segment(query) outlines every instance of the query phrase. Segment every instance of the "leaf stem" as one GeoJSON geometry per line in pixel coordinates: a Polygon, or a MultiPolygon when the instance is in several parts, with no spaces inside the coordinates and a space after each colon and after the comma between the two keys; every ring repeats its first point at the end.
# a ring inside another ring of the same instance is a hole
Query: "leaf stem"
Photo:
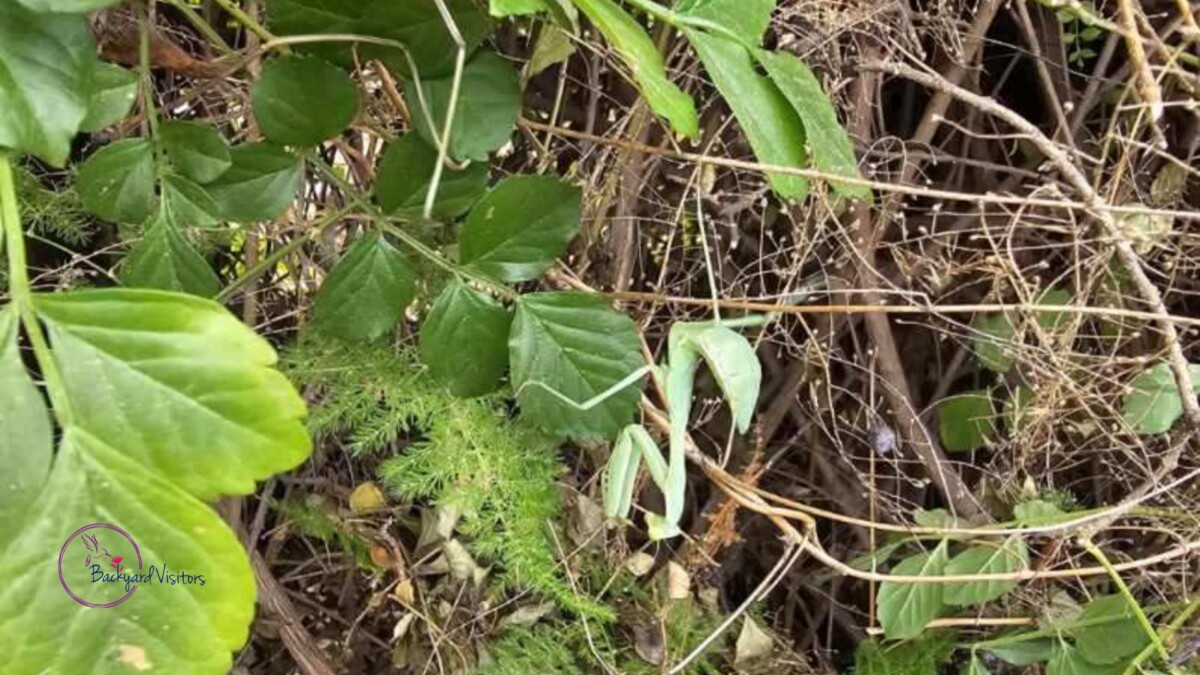
{"type": "Polygon", "coordinates": [[[66,390],[42,328],[34,310],[25,252],[24,235],[17,203],[11,157],[5,153],[0,153],[0,223],[6,243],[11,301],[21,320],[31,344],[56,416],[61,426],[69,426],[72,417],[66,390]]]}
{"type": "Polygon", "coordinates": [[[652,17],[676,28],[698,28],[735,42],[743,46],[753,54],[757,48],[755,45],[748,44],[742,37],[720,24],[704,19],[682,15],[651,0],[625,0],[631,5],[639,9],[652,17]]]}
{"type": "Polygon", "coordinates": [[[175,9],[214,47],[224,55],[233,54],[235,50],[224,40],[212,25],[181,0],[161,0],[175,9]]]}
{"type": "Polygon", "coordinates": [[[1170,656],[1161,639],[1137,601],[1133,596],[1128,587],[1102,550],[1089,539],[1082,539],[1081,543],[1088,552],[1108,571],[1109,575],[1130,608],[1136,619],[1149,638],[1152,645],[1166,663],[1170,663],[1170,656]]]}
{"type": "Polygon", "coordinates": [[[241,9],[236,3],[231,0],[214,0],[216,4],[222,8],[239,23],[252,32],[265,42],[273,41],[277,37],[268,30],[259,22],[241,9]]]}

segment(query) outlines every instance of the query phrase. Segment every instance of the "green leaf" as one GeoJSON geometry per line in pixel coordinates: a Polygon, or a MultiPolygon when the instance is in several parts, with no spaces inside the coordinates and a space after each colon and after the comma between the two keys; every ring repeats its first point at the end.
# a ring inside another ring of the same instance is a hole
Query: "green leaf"
{"type": "Polygon", "coordinates": [[[1046,666],[1046,675],[1101,675],[1105,673],[1104,669],[1099,670],[1082,659],[1077,648],[1059,639],[1054,644],[1052,655],[1046,666]]]}
{"type": "Polygon", "coordinates": [[[220,222],[220,207],[205,189],[187,179],[177,175],[167,175],[162,181],[162,207],[171,223],[177,227],[210,227],[220,222]]]}
{"type": "Polygon", "coordinates": [[[508,365],[507,340],[512,318],[505,308],[488,295],[469,287],[457,280],[452,280],[435,301],[420,330],[420,354],[434,378],[447,385],[455,395],[467,397],[479,396],[493,391],[498,387],[508,365]]]}
{"type": "Polygon", "coordinates": [[[112,125],[124,118],[136,98],[138,86],[137,76],[134,72],[113,64],[101,63],[96,65],[91,77],[86,116],[80,126],[80,132],[95,132],[112,125]]]}
{"type": "Polygon", "coordinates": [[[541,11],[545,11],[549,8],[544,0],[489,0],[489,14],[494,17],[501,18],[509,16],[516,16],[534,14],[541,11]]]}
{"type": "Polygon", "coordinates": [[[760,44],[762,36],[769,24],[776,0],[682,0],[673,9],[682,18],[706,21],[730,31],[750,46],[760,44]]]}
{"type": "MultiPolygon", "coordinates": [[[[774,53],[760,50],[757,55],[772,81],[784,95],[801,120],[810,153],[817,168],[823,172],[855,178],[860,177],[852,143],[846,131],[839,122],[834,107],[815,76],[805,63],[790,53],[774,53]]],[[[832,186],[840,194],[870,201],[872,197],[870,187],[833,182],[832,186]]]]}
{"type": "Polygon", "coordinates": [[[570,33],[563,29],[547,23],[539,34],[529,62],[525,77],[530,79],[553,65],[567,62],[576,50],[575,45],[570,33]]]}
{"type": "Polygon", "coordinates": [[[242,144],[230,150],[232,165],[215,181],[207,185],[207,191],[220,206],[222,215],[225,219],[245,222],[274,219],[283,213],[293,202],[302,178],[302,162],[277,146],[266,143],[242,144]]]}
{"type": "MultiPolygon", "coordinates": [[[[917,584],[893,582],[881,583],[877,597],[878,618],[887,638],[892,639],[907,639],[917,637],[928,623],[937,617],[941,611],[944,585],[936,583],[923,583],[917,584]]],[[[896,575],[929,577],[942,576],[947,560],[947,542],[943,540],[932,552],[918,554],[904,559],[893,568],[891,574],[896,575]]]]}
{"type": "MultiPolygon", "coordinates": [[[[367,9],[379,2],[336,0],[271,0],[265,4],[267,24],[272,32],[277,35],[358,34],[369,34],[364,19],[367,9]]],[[[345,42],[292,45],[293,49],[318,56],[345,65],[353,64],[352,44],[345,42]]]]}
{"type": "MultiPolygon", "coordinates": [[[[437,163],[437,151],[416,134],[407,134],[388,146],[379,164],[375,184],[375,197],[385,212],[413,216],[422,214],[427,191],[437,163]]],[[[481,162],[470,164],[460,172],[445,167],[442,174],[431,217],[441,220],[450,220],[467,211],[485,191],[488,177],[488,165],[481,162]]]]}
{"type": "Polygon", "coordinates": [[[973,653],[972,654],[970,660],[962,670],[962,675],[991,675],[990,671],[985,667],[983,660],[973,653]]]}
{"type": "Polygon", "coordinates": [[[208,263],[185,239],[164,213],[158,216],[131,250],[122,265],[120,279],[123,286],[185,292],[202,297],[214,297],[220,289],[220,281],[208,263]]]}
{"type": "MultiPolygon", "coordinates": [[[[758,160],[766,164],[803,168],[806,164],[804,129],[799,118],[786,98],[770,80],[757,73],[754,62],[747,50],[736,42],[691,29],[684,29],[684,33],[699,56],[713,82],[732,110],[758,160]]],[[[781,174],[768,174],[772,188],[781,198],[802,200],[808,195],[808,181],[799,176],[781,174]]]]}
{"type": "Polygon", "coordinates": [[[1086,604],[1072,632],[1080,656],[1089,663],[1100,665],[1110,665],[1139,652],[1149,643],[1149,638],[1135,617],[1125,598],[1120,595],[1109,595],[1095,598],[1086,604]]]}
{"type": "MultiPolygon", "coordinates": [[[[1138,374],[1130,384],[1131,390],[1122,398],[1122,417],[1137,433],[1145,435],[1167,432],[1183,413],[1183,404],[1171,368],[1167,362],[1159,361],[1138,374]]],[[[1189,371],[1194,395],[1200,388],[1200,365],[1190,364],[1189,371]]]]}
{"type": "Polygon", "coordinates": [[[461,263],[502,281],[515,282],[534,279],[551,266],[578,232],[580,219],[581,190],[550,176],[516,176],[503,180],[481,200],[468,216],[459,239],[459,257],[461,263]]]}
{"type": "Polygon", "coordinates": [[[98,63],[86,16],[79,14],[37,13],[15,2],[0,2],[0,147],[37,156],[55,167],[63,166],[69,153],[71,141],[87,117],[92,78],[98,63]]]}
{"type": "MultiPolygon", "coordinates": [[[[457,49],[450,32],[439,11],[437,3],[424,0],[376,0],[367,7],[361,26],[367,34],[390,38],[405,44],[410,52],[422,79],[443,77],[452,73],[457,49]]],[[[451,15],[465,44],[467,55],[474,51],[492,29],[491,19],[482,11],[474,0],[446,0],[445,4],[451,15]]],[[[395,71],[407,75],[409,71],[408,65],[396,49],[364,45],[361,49],[366,57],[382,56],[395,71]]]]}
{"type": "MultiPolygon", "coordinates": [[[[492,52],[482,51],[469,60],[464,68],[450,141],[449,154],[456,159],[486,161],[489,153],[507,144],[520,112],[522,96],[516,73],[506,60],[492,52]]],[[[428,118],[421,111],[415,83],[407,81],[404,88],[418,132],[432,147],[437,147],[447,116],[453,82],[451,76],[438,79],[422,79],[421,90],[437,130],[430,129],[428,118]]]]}
{"type": "MultiPolygon", "coordinates": [[[[1045,311],[1037,313],[1035,321],[1044,332],[1053,333],[1065,324],[1071,318],[1067,313],[1055,311],[1045,311]]],[[[1071,295],[1069,291],[1059,288],[1049,288],[1035,301],[1038,305],[1061,306],[1069,305],[1071,301],[1071,295]]]]}
{"type": "Polygon", "coordinates": [[[174,168],[185,176],[198,183],[205,184],[214,181],[230,168],[232,161],[229,146],[219,131],[215,128],[207,125],[191,122],[172,120],[160,124],[160,139],[174,168]]]}
{"type": "Polygon", "coordinates": [[[632,79],[654,112],[667,120],[675,132],[694,140],[699,138],[698,116],[692,98],[670,81],[667,75],[663,59],[657,47],[638,23],[618,5],[610,0],[575,0],[576,5],[600,31],[622,58],[632,79]]]}
{"type": "MultiPolygon", "coordinates": [[[[950,576],[980,574],[1005,574],[1023,571],[1029,567],[1028,551],[1020,537],[1009,537],[1000,546],[980,544],[968,548],[951,559],[944,570],[950,576]]],[[[999,598],[1013,589],[1017,583],[1010,581],[979,581],[946,585],[942,600],[947,604],[961,606],[980,604],[999,598]]]]}
{"type": "Polygon", "coordinates": [[[964,452],[981,448],[995,438],[994,413],[991,396],[987,390],[976,390],[943,399],[939,404],[939,430],[942,443],[947,452],[964,452]]]}
{"type": "Polygon", "coordinates": [[[973,337],[972,348],[977,359],[983,367],[998,373],[1008,373],[1012,368],[1015,361],[1012,351],[1012,343],[1017,333],[1010,318],[1005,313],[982,313],[976,315],[972,323],[972,328],[980,334],[973,337]]]}
{"type": "Polygon", "coordinates": [[[406,257],[375,230],[362,235],[338,262],[323,283],[314,304],[314,322],[323,332],[347,340],[373,340],[383,335],[398,323],[415,294],[415,276],[406,257]]]}
{"type": "Polygon", "coordinates": [[[1013,508],[1014,518],[1022,524],[1040,525],[1045,524],[1045,520],[1065,514],[1058,506],[1040,499],[1036,499],[1017,504],[1013,508]]]}
{"type": "Polygon", "coordinates": [[[254,481],[295,466],[309,454],[310,440],[301,420],[305,413],[303,402],[281,374],[272,368],[277,358],[272,348],[216,303],[193,297],[155,291],[110,289],[35,296],[35,306],[48,329],[72,408],[74,423],[102,442],[117,447],[131,459],[165,473],[203,500],[226,494],[244,494],[254,490],[254,481]],[[138,415],[114,414],[126,410],[138,410],[138,415]]]}
{"type": "Polygon", "coordinates": [[[154,190],[156,169],[153,144],[143,139],[134,138],[121,140],[106,146],[88,158],[80,168],[77,178],[77,187],[81,200],[87,209],[104,219],[119,223],[142,223],[152,214],[156,199],[154,190]]]}
{"type": "Polygon", "coordinates": [[[341,133],[352,123],[358,112],[358,89],[348,75],[336,66],[315,57],[286,56],[267,62],[260,77],[251,87],[251,101],[255,117],[263,134],[270,140],[280,144],[302,147],[315,145],[341,133]]]}
{"type": "Polygon", "coordinates": [[[0,500],[0,542],[12,529],[12,525],[19,520],[18,515],[38,496],[49,472],[53,450],[53,439],[50,418],[41,394],[26,371],[20,352],[18,340],[18,321],[13,307],[9,305],[0,310],[0,427],[5,431],[0,436],[0,466],[4,466],[6,490],[0,500]]]}
{"type": "Polygon", "coordinates": [[[611,309],[603,299],[591,294],[571,292],[526,294],[519,299],[509,341],[512,382],[518,389],[522,415],[540,427],[563,437],[579,440],[613,437],[630,421],[640,396],[641,383],[626,387],[587,411],[577,410],[539,387],[523,386],[532,381],[541,382],[573,401],[581,403],[606,391],[642,366],[641,348],[636,326],[629,317],[611,309]]]}
{"type": "Polygon", "coordinates": [[[116,4],[120,0],[16,0],[31,10],[38,12],[71,14],[69,13],[84,13],[110,6],[116,4]]]}
{"type": "Polygon", "coordinates": [[[1054,646],[1058,641],[1052,638],[1039,638],[1012,642],[1013,643],[986,647],[988,651],[998,658],[1010,664],[1018,666],[1025,666],[1049,661],[1053,655],[1054,646]]]}
{"type": "Polygon", "coordinates": [[[955,643],[950,635],[935,632],[921,636],[914,640],[884,645],[880,639],[872,637],[860,641],[855,653],[853,675],[929,675],[941,672],[941,667],[949,662],[955,649],[955,643]]]}
{"type": "Polygon", "coordinates": [[[753,347],[745,336],[722,325],[711,325],[700,331],[690,339],[710,368],[732,411],[734,420],[739,433],[746,433],[756,407],[762,379],[761,367],[753,347]]]}

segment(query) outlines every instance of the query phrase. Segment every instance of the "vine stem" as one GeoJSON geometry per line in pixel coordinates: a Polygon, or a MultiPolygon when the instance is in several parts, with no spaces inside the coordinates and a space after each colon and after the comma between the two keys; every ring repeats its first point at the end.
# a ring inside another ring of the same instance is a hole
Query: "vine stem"
{"type": "Polygon", "coordinates": [[[11,157],[6,153],[0,152],[0,226],[3,230],[7,253],[9,277],[9,289],[11,300],[26,331],[58,421],[62,427],[68,426],[72,418],[71,411],[62,378],[34,309],[25,253],[24,235],[17,203],[11,157]]]}
{"type": "Polygon", "coordinates": [[[260,23],[252,17],[245,13],[236,3],[231,0],[215,0],[216,3],[237,21],[265,42],[269,42],[275,39],[276,36],[269,31],[260,23]]]}
{"type": "MultiPolygon", "coordinates": [[[[1171,638],[1193,615],[1200,607],[1200,597],[1195,597],[1188,604],[1162,632],[1161,637],[1165,639],[1171,638]]],[[[1134,675],[1140,671],[1139,666],[1156,652],[1156,644],[1152,642],[1136,655],[1121,675],[1134,675]]]]}
{"type": "Polygon", "coordinates": [[[1170,654],[1166,649],[1160,637],[1152,625],[1138,602],[1134,597],[1118,572],[1101,549],[1088,538],[1083,538],[1080,543],[1097,561],[1106,570],[1140,625],[1150,640],[1153,646],[1165,663],[1170,663],[1170,654]]]}

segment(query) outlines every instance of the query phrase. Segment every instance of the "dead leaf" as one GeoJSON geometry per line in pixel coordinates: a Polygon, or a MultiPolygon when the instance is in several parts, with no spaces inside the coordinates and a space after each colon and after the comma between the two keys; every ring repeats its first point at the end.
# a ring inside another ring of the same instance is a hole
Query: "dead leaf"
{"type": "Polygon", "coordinates": [[[660,626],[656,624],[634,627],[634,642],[635,650],[639,657],[648,663],[655,665],[662,665],[665,655],[665,641],[660,626]]]}
{"type": "Polygon", "coordinates": [[[760,627],[751,617],[746,616],[736,644],[734,667],[746,665],[745,664],[768,656],[772,653],[774,646],[774,641],[771,635],[760,627]]]}
{"type": "Polygon", "coordinates": [[[628,571],[636,577],[641,577],[650,572],[655,563],[655,558],[651,555],[645,552],[637,552],[630,556],[625,562],[625,566],[628,571]]]}
{"type": "Polygon", "coordinates": [[[595,535],[603,530],[605,523],[605,516],[603,508],[593,500],[581,494],[576,497],[572,518],[569,523],[568,534],[572,541],[578,546],[592,545],[599,546],[603,544],[603,539],[595,535]]]}
{"type": "Polygon", "coordinates": [[[370,557],[373,564],[379,567],[384,567],[389,568],[393,566],[394,560],[391,552],[388,547],[376,541],[372,541],[369,546],[370,557]]]}
{"type": "Polygon", "coordinates": [[[396,586],[393,591],[393,595],[404,605],[411,606],[415,600],[415,589],[412,579],[402,579],[396,586]]]}
{"type": "Polygon", "coordinates": [[[487,575],[488,570],[478,565],[464,545],[456,539],[452,539],[443,544],[443,552],[449,565],[451,577],[459,582],[472,581],[477,587],[487,575]]]}
{"type": "Polygon", "coordinates": [[[691,580],[689,574],[682,566],[672,560],[667,566],[667,583],[668,597],[673,600],[687,599],[690,595],[691,580]]]}
{"type": "Polygon", "coordinates": [[[416,617],[416,615],[412,613],[405,613],[395,625],[393,632],[392,640],[395,641],[402,639],[407,634],[410,627],[416,617]]]}
{"type": "Polygon", "coordinates": [[[386,497],[378,485],[373,482],[364,482],[356,487],[352,492],[349,499],[350,510],[353,515],[358,516],[379,511],[387,507],[386,497]]]}
{"type": "Polygon", "coordinates": [[[457,508],[438,507],[431,509],[424,509],[421,514],[421,529],[416,547],[417,557],[423,556],[430,549],[451,538],[461,514],[457,508]]]}
{"type": "Polygon", "coordinates": [[[501,621],[501,625],[514,626],[527,626],[535,623],[554,609],[555,606],[553,602],[546,602],[537,604],[523,606],[507,616],[501,621]]]}
{"type": "Polygon", "coordinates": [[[146,651],[143,647],[134,645],[127,645],[123,644],[119,646],[119,661],[123,664],[127,665],[138,671],[143,671],[150,670],[153,665],[147,660],[146,651]]]}

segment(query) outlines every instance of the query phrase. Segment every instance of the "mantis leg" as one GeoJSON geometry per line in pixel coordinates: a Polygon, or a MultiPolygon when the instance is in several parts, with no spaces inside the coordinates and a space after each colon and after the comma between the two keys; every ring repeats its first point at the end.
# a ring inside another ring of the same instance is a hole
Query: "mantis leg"
{"type": "Polygon", "coordinates": [[[651,365],[646,365],[637,369],[615,384],[604,391],[583,402],[575,401],[542,381],[534,380],[527,381],[520,386],[516,393],[518,397],[527,387],[536,387],[545,391],[564,403],[578,410],[584,411],[589,410],[615,395],[626,388],[634,384],[655,367],[651,365]]]}

